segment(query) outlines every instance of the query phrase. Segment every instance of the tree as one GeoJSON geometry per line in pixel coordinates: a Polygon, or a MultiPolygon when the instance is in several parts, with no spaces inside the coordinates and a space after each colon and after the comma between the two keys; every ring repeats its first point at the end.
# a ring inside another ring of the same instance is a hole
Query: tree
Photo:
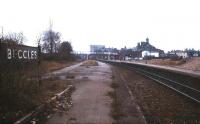
{"type": "Polygon", "coordinates": [[[23,33],[24,32],[17,33],[13,32],[15,33],[8,33],[7,35],[3,36],[3,37],[2,41],[7,43],[18,44],[23,44],[26,38],[25,37],[23,33]]]}
{"type": "Polygon", "coordinates": [[[61,34],[58,32],[53,31],[51,28],[49,30],[45,31],[42,37],[43,44],[42,45],[42,49],[43,51],[51,54],[54,53],[58,52],[58,46],[59,48],[61,34]]]}
{"type": "Polygon", "coordinates": [[[64,58],[70,58],[71,53],[73,50],[73,49],[70,42],[66,41],[65,40],[62,44],[61,42],[61,45],[58,51],[60,56],[64,58]]]}

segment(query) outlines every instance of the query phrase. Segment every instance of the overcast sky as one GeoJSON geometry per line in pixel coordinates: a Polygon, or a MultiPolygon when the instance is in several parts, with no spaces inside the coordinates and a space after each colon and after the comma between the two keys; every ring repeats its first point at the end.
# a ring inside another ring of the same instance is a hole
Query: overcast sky
{"type": "Polygon", "coordinates": [[[49,27],[49,19],[53,20],[53,27],[55,31],[61,32],[63,41],[64,40],[70,41],[76,51],[89,51],[89,45],[94,44],[106,45],[108,47],[115,47],[120,48],[125,46],[129,47],[133,47],[137,45],[137,42],[144,41],[148,36],[150,40],[150,43],[158,48],[165,50],[192,48],[200,49],[200,0],[0,0],[0,24],[4,29],[4,33],[11,32],[23,32],[27,39],[25,44],[30,45],[36,45],[36,38],[45,30],[49,27]]]}

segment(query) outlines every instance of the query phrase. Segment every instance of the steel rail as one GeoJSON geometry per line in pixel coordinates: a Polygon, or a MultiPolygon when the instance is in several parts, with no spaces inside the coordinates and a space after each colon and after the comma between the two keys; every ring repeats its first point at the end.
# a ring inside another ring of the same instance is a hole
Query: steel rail
{"type": "Polygon", "coordinates": [[[155,73],[149,72],[145,70],[140,67],[137,68],[130,65],[128,65],[125,63],[108,62],[108,63],[116,65],[119,65],[128,69],[132,71],[134,71],[153,80],[158,83],[168,87],[169,88],[173,90],[190,99],[198,103],[200,103],[200,91],[194,88],[180,83],[176,81],[174,81],[170,79],[155,73]]]}
{"type": "MultiPolygon", "coordinates": [[[[166,78],[155,74],[149,74],[149,72],[145,71],[141,70],[143,71],[136,69],[138,70],[133,70],[136,71],[138,73],[139,73],[159,83],[165,86],[166,86],[171,89],[174,90],[179,93],[199,103],[200,103],[200,91],[191,87],[184,85],[183,85],[179,83],[166,78]],[[157,77],[162,78],[161,80],[160,80],[156,78],[159,78],[157,77]],[[177,86],[174,86],[174,84],[177,84],[177,86]],[[166,80],[164,82],[162,79],[166,80]],[[184,88],[185,90],[185,91],[183,90],[184,88]]],[[[132,68],[131,70],[133,71],[132,68]]]]}

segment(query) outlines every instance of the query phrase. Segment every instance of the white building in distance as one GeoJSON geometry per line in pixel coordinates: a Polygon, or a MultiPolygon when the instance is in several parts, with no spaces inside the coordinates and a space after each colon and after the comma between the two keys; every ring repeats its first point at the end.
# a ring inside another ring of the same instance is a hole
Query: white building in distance
{"type": "Polygon", "coordinates": [[[187,58],[188,56],[187,52],[179,50],[176,50],[175,53],[178,57],[187,58]]]}
{"type": "Polygon", "coordinates": [[[159,52],[150,51],[152,52],[148,51],[142,51],[142,58],[147,57],[157,57],[155,58],[159,57],[159,52]]]}
{"type": "Polygon", "coordinates": [[[105,50],[105,45],[90,45],[90,52],[93,53],[101,52],[104,48],[105,50]]]}

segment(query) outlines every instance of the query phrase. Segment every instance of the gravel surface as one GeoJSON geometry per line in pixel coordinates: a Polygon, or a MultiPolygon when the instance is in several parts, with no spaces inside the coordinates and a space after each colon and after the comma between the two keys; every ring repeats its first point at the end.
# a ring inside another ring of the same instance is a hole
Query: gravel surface
{"type": "MultiPolygon", "coordinates": [[[[76,89],[72,95],[72,106],[67,113],[64,110],[64,114],[60,114],[59,108],[54,115],[47,116],[48,120],[48,124],[91,124],[143,124],[147,123],[152,124],[177,124],[181,123],[190,124],[200,124],[200,105],[188,99],[166,87],[155,82],[132,71],[123,68],[112,66],[111,67],[106,64],[99,62],[98,66],[78,66],[69,71],[66,68],[66,71],[62,70],[62,74],[64,79],[73,82],[72,84],[75,85],[76,89]],[[109,96],[108,94],[109,92],[111,96],[114,95],[116,104],[112,104],[114,99],[109,96]],[[115,118],[112,118],[113,112],[115,118]]],[[[66,102],[62,101],[56,105],[65,105],[66,102]]]]}
{"type": "Polygon", "coordinates": [[[108,65],[99,62],[98,64],[99,66],[92,66],[87,65],[90,67],[85,66],[81,66],[77,68],[78,72],[73,72],[76,76],[80,77],[75,79],[75,85],[76,89],[74,93],[72,95],[73,107],[69,110],[67,123],[70,124],[112,124],[113,119],[109,116],[110,110],[110,106],[111,100],[107,95],[106,97],[106,93],[112,90],[109,86],[111,82],[110,75],[112,74],[110,69],[108,65]]]}
{"type": "Polygon", "coordinates": [[[129,71],[125,69],[120,68],[116,68],[124,78],[125,80],[128,84],[134,96],[136,101],[139,105],[146,119],[147,123],[151,124],[153,123],[157,124],[158,123],[167,124],[171,123],[172,124],[182,123],[191,124],[199,124],[200,122],[200,105],[176,93],[176,92],[169,89],[164,86],[157,83],[134,72],[133,71],[129,71]]]}
{"type": "Polygon", "coordinates": [[[103,63],[98,62],[98,66],[90,66],[90,64],[86,66],[80,66],[81,64],[78,66],[73,67],[69,69],[67,68],[60,71],[57,71],[57,76],[62,77],[59,79],[64,80],[62,79],[67,80],[71,82],[75,86],[75,90],[72,94],[72,104],[70,100],[70,106],[72,105],[68,112],[68,107],[65,106],[69,103],[68,102],[63,101],[59,102],[53,110],[57,110],[54,114],[47,116],[48,120],[45,124],[112,124],[113,120],[111,116],[109,114],[111,110],[110,109],[110,105],[112,101],[110,97],[106,95],[107,93],[108,92],[112,90],[112,88],[110,88],[111,78],[110,78],[112,73],[109,66],[103,63]],[[64,111],[60,112],[63,107],[64,111]],[[59,109],[55,109],[57,108],[61,108],[61,110],[59,109]],[[65,107],[67,109],[65,112],[65,107]]]}
{"type": "Polygon", "coordinates": [[[115,108],[117,113],[114,113],[115,115],[117,114],[117,117],[115,121],[115,124],[146,124],[146,121],[140,108],[136,102],[135,98],[132,93],[131,90],[132,89],[127,88],[128,84],[124,78],[124,77],[120,71],[120,70],[114,67],[112,67],[113,75],[113,84],[116,84],[112,86],[118,87],[116,89],[115,87],[116,99],[115,97],[117,106],[115,108]]]}

